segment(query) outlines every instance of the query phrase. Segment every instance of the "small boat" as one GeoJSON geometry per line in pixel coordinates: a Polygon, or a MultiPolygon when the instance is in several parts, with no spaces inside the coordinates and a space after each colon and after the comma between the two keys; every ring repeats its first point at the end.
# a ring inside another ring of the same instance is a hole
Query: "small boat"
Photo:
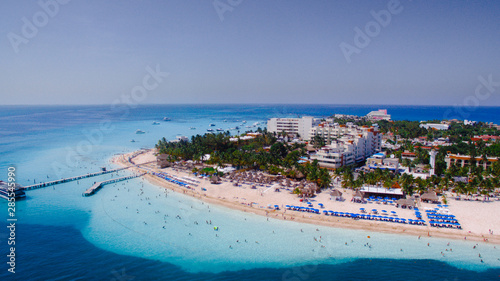
{"type": "Polygon", "coordinates": [[[239,129],[240,129],[237,125],[234,129],[238,130],[239,129]]]}
{"type": "Polygon", "coordinates": [[[215,126],[215,124],[213,123],[211,123],[210,126],[215,126]]]}
{"type": "Polygon", "coordinates": [[[145,134],[145,131],[143,131],[139,129],[137,131],[136,129],[136,134],[145,134]]]}
{"type": "Polygon", "coordinates": [[[215,129],[218,131],[224,131],[224,129],[220,128],[215,129]]]}
{"type": "Polygon", "coordinates": [[[160,123],[156,121],[155,121],[151,124],[154,125],[160,125],[160,123]]]}
{"type": "Polygon", "coordinates": [[[247,122],[248,121],[244,120],[242,122],[243,124],[247,122]]]}
{"type": "Polygon", "coordinates": [[[133,138],[130,142],[136,142],[133,138]]]}
{"type": "Polygon", "coordinates": [[[167,117],[165,117],[164,116],[163,121],[171,121],[171,119],[167,117]]]}
{"type": "Polygon", "coordinates": [[[211,129],[207,129],[207,132],[213,132],[215,130],[211,129]]]}
{"type": "Polygon", "coordinates": [[[195,130],[197,128],[193,127],[190,127],[191,130],[195,130]]]}
{"type": "Polygon", "coordinates": [[[224,121],[223,119],[223,122],[227,122],[226,118],[224,121]]]}

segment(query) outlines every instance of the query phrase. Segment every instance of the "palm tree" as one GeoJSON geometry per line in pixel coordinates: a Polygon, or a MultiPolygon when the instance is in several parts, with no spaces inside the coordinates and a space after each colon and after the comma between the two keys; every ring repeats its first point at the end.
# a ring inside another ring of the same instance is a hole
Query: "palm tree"
{"type": "Polygon", "coordinates": [[[407,194],[412,195],[413,193],[413,187],[414,179],[413,175],[406,174],[402,174],[400,180],[401,180],[402,190],[407,194]]]}

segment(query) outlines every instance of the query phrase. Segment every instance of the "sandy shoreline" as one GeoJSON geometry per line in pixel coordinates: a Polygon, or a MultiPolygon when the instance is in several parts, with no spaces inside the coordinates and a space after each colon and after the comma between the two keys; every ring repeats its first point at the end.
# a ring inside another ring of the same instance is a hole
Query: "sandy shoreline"
{"type": "MultiPolygon", "coordinates": [[[[217,185],[211,184],[208,180],[196,178],[185,172],[176,170],[172,168],[161,169],[170,175],[194,179],[199,181],[196,187],[189,189],[171,183],[152,175],[143,176],[152,184],[211,203],[244,212],[248,212],[272,218],[331,227],[363,230],[374,234],[379,233],[390,233],[410,235],[423,237],[427,236],[463,240],[465,239],[484,242],[486,238],[488,243],[500,244],[500,218],[491,215],[500,211],[500,205],[498,201],[486,203],[471,201],[457,201],[449,202],[449,208],[462,225],[463,230],[438,228],[434,227],[365,220],[355,220],[351,218],[327,216],[320,214],[314,214],[292,211],[282,208],[278,210],[272,210],[265,208],[268,204],[305,206],[296,196],[287,192],[275,192],[270,188],[263,187],[258,189],[252,189],[248,186],[236,187],[227,181],[217,185]],[[495,235],[489,233],[490,228],[495,235]],[[203,187],[207,191],[202,191],[203,187]],[[258,204],[248,204],[253,202],[258,204]]],[[[347,201],[341,202],[330,201],[328,192],[323,192],[317,195],[315,204],[321,202],[325,204],[325,210],[359,213],[359,208],[386,210],[390,211],[395,210],[400,218],[414,219],[413,211],[385,205],[351,203],[352,192],[348,190],[342,190],[347,201]]],[[[133,161],[139,164],[154,161],[155,157],[152,150],[145,153],[134,155],[133,161]]],[[[133,166],[126,160],[135,153],[117,156],[112,161],[121,166],[133,166]]],[[[148,168],[154,168],[151,164],[148,168]]],[[[428,206],[433,207],[430,203],[428,206]]]]}

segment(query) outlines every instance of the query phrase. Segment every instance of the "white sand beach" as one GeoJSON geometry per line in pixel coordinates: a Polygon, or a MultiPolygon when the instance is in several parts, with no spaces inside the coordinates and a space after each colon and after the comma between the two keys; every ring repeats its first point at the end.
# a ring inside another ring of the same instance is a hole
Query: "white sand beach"
{"type": "MultiPolygon", "coordinates": [[[[363,204],[350,202],[354,191],[339,188],[345,201],[341,202],[330,199],[330,190],[325,190],[310,200],[316,209],[321,202],[325,207],[320,210],[320,214],[305,213],[285,209],[285,205],[292,205],[306,207],[306,203],[302,203],[297,195],[283,189],[279,192],[275,192],[275,185],[256,185],[256,189],[252,189],[252,184],[241,184],[236,187],[227,179],[223,179],[220,184],[212,184],[207,178],[200,178],[187,171],[174,168],[156,169],[156,164],[150,164],[146,166],[156,172],[160,171],[181,179],[190,184],[190,188],[182,187],[152,175],[145,175],[146,179],[156,185],[209,202],[222,205],[237,210],[285,220],[335,227],[361,229],[368,231],[398,233],[417,236],[426,236],[483,241],[491,243],[500,244],[500,217],[495,215],[500,212],[500,201],[483,202],[479,201],[457,201],[453,199],[448,199],[447,210],[454,215],[461,225],[463,229],[453,229],[432,227],[428,225],[423,226],[381,221],[365,220],[356,220],[351,218],[328,216],[322,214],[322,210],[331,210],[341,212],[360,213],[360,208],[364,208],[369,212],[373,209],[377,209],[379,213],[383,210],[395,217],[409,219],[417,219],[413,210],[398,208],[392,205],[386,204],[369,203],[363,204]],[[279,205],[280,209],[276,210],[268,208],[269,205],[279,205]]],[[[138,164],[156,161],[153,149],[145,153],[134,155],[133,162],[138,164]]],[[[113,162],[122,166],[131,166],[127,159],[135,153],[114,157],[113,162]]],[[[427,221],[424,210],[428,208],[435,208],[437,204],[420,203],[419,207],[423,214],[423,219],[427,221]]]]}

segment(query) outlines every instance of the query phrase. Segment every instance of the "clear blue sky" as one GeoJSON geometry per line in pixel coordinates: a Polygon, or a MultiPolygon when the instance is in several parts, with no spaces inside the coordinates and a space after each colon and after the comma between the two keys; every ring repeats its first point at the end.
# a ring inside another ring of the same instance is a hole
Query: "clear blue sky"
{"type": "MultiPolygon", "coordinates": [[[[43,25],[43,10],[36,1],[5,0],[0,2],[0,104],[109,104],[141,85],[149,66],[170,74],[141,101],[141,103],[291,103],[457,105],[477,101],[482,105],[500,105],[500,85],[480,89],[481,99],[474,95],[479,84],[478,76],[491,77],[495,83],[500,83],[500,1],[400,1],[399,13],[392,14],[390,22],[371,38],[369,44],[350,56],[349,64],[340,47],[342,42],[354,46],[355,27],[363,29],[374,19],[370,11],[387,10],[389,0],[341,1],[245,0],[219,16],[212,0],[142,1],[123,1],[73,0],[59,7],[58,12],[34,34],[23,35],[24,17],[32,23],[36,20],[43,25]]],[[[220,2],[238,4],[238,0],[220,0],[220,2]]]]}

